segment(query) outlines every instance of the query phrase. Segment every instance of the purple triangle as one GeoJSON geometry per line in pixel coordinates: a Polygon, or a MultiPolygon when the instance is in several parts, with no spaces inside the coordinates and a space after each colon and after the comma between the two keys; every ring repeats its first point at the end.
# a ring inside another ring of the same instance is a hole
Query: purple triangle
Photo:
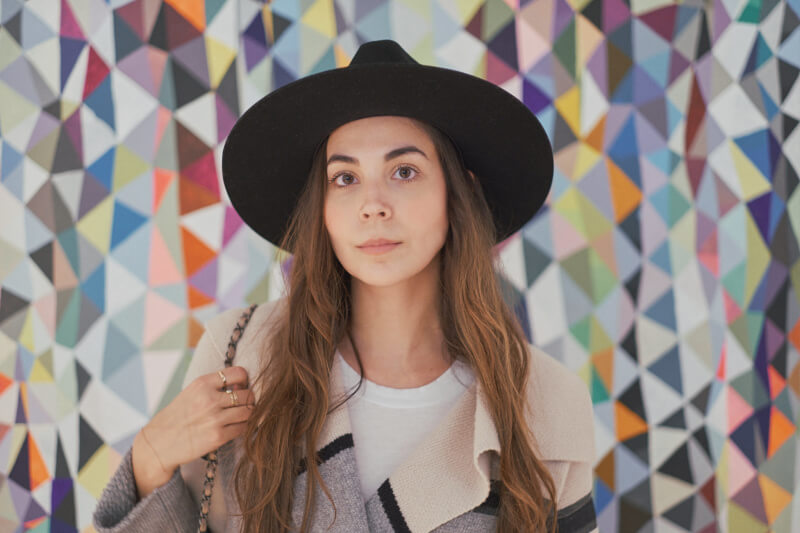
{"type": "Polygon", "coordinates": [[[209,76],[204,37],[201,35],[192,39],[173,50],[172,54],[176,61],[182,65],[199,80],[207,86],[209,85],[209,76]]]}
{"type": "Polygon", "coordinates": [[[207,295],[212,296],[216,294],[218,263],[216,258],[210,261],[190,278],[190,283],[195,287],[207,295]]]}

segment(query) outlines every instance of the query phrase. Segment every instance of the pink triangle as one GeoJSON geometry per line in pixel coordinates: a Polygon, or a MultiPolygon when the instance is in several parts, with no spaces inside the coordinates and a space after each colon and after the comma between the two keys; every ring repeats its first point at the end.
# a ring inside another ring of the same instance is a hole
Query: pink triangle
{"type": "Polygon", "coordinates": [[[728,432],[729,434],[735,430],[741,423],[753,414],[753,407],[739,395],[734,388],[728,387],[727,403],[726,404],[728,416],[728,432]]]}
{"type": "Polygon", "coordinates": [[[757,474],[751,463],[747,458],[732,441],[727,440],[726,444],[728,448],[728,494],[735,494],[751,480],[757,474]]]}
{"type": "Polygon", "coordinates": [[[640,15],[639,18],[649,27],[662,37],[665,41],[670,42],[673,40],[673,36],[676,18],[677,6],[668,6],[660,9],[656,9],[640,15]]]}
{"type": "Polygon", "coordinates": [[[181,175],[194,183],[203,187],[215,194],[219,196],[219,187],[216,168],[214,158],[214,153],[210,151],[198,159],[182,171],[181,175]]]}
{"type": "MultiPolygon", "coordinates": [[[[42,322],[52,337],[55,338],[56,322],[56,291],[52,291],[34,302],[34,308],[37,312],[42,322]]],[[[3,439],[0,435],[0,441],[3,439]]]]}
{"type": "Polygon", "coordinates": [[[513,69],[506,63],[489,50],[487,50],[487,72],[486,79],[491,82],[498,85],[504,83],[517,74],[517,70],[513,69]]]}
{"type": "Polygon", "coordinates": [[[630,18],[631,14],[627,5],[621,0],[606,0],[603,4],[603,27],[604,33],[608,34],[630,18]]]}
{"type": "Polygon", "coordinates": [[[59,32],[62,37],[67,37],[86,41],[85,37],[66,0],[61,0],[61,17],[60,30],[59,32]]]}
{"type": "Polygon", "coordinates": [[[737,492],[730,498],[748,512],[766,524],[768,519],[765,513],[763,496],[757,474],[737,492]]]}
{"type": "Polygon", "coordinates": [[[555,210],[551,210],[550,213],[552,235],[557,237],[553,239],[553,248],[554,258],[560,260],[570,255],[587,246],[586,238],[578,232],[567,219],[555,210]]]}
{"type": "Polygon", "coordinates": [[[228,106],[224,101],[219,94],[215,94],[215,103],[217,119],[218,139],[220,143],[227,137],[235,122],[237,117],[231,112],[228,106]]]}
{"type": "Polygon", "coordinates": [[[147,63],[149,64],[151,76],[155,87],[160,88],[161,86],[168,55],[165,51],[146,45],[146,53],[147,63]]]}
{"type": "Polygon", "coordinates": [[[158,294],[152,291],[148,291],[145,300],[145,320],[143,337],[145,345],[149,345],[156,340],[169,328],[183,317],[185,310],[158,294]]]}
{"type": "Polygon", "coordinates": [[[534,29],[521,19],[518,19],[516,23],[520,72],[527,72],[541,57],[550,52],[551,45],[534,29]]]}
{"type": "Polygon", "coordinates": [[[225,208],[223,235],[223,240],[222,245],[225,247],[243,224],[243,221],[236,211],[230,205],[226,205],[225,208]]]}
{"type": "Polygon", "coordinates": [[[164,133],[172,117],[172,113],[168,109],[161,105],[158,106],[157,114],[156,131],[154,141],[154,150],[156,150],[162,141],[164,133]]]}
{"type": "Polygon", "coordinates": [[[153,287],[163,285],[181,282],[183,279],[183,275],[177,266],[158,228],[154,226],[152,230],[148,275],[149,284],[153,287]]]}

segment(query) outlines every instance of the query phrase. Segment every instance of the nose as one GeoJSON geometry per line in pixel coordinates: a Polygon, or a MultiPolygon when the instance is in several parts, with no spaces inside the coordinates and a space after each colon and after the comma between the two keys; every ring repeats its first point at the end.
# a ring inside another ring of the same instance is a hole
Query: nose
{"type": "Polygon", "coordinates": [[[359,213],[360,219],[363,221],[378,219],[387,219],[391,217],[392,211],[389,205],[384,199],[385,192],[381,190],[381,187],[376,184],[372,186],[367,185],[363,187],[366,189],[366,194],[359,213]]]}

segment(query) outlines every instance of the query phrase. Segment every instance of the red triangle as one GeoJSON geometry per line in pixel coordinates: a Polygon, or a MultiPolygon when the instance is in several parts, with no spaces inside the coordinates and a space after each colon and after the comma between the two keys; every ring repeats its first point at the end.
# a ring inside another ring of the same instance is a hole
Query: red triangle
{"type": "Polygon", "coordinates": [[[213,153],[209,151],[190,166],[186,168],[181,172],[181,176],[204,188],[218,196],[219,192],[218,178],[213,153]]]}
{"type": "Polygon", "coordinates": [[[512,68],[504,61],[498,57],[491,51],[487,49],[487,72],[486,77],[488,81],[498,85],[504,83],[517,74],[516,70],[512,68]]]}
{"type": "Polygon", "coordinates": [[[89,45],[89,55],[83,94],[83,100],[96,89],[108,75],[110,70],[91,45],[89,45]]]}
{"type": "Polygon", "coordinates": [[[664,8],[652,10],[645,14],[640,15],[638,18],[644,22],[667,42],[671,42],[674,31],[677,10],[677,6],[669,6],[664,8]]]}
{"type": "Polygon", "coordinates": [[[147,40],[147,38],[144,26],[143,11],[143,5],[147,2],[134,1],[115,9],[115,14],[119,15],[131,28],[143,42],[147,40]]]}

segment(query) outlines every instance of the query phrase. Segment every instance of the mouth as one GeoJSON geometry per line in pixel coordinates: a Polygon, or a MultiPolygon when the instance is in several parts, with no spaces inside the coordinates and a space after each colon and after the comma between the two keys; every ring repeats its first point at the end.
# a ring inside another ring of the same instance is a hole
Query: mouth
{"type": "Polygon", "coordinates": [[[363,245],[356,246],[361,250],[366,253],[371,254],[378,254],[387,252],[392,250],[401,244],[401,242],[397,242],[385,240],[381,240],[377,241],[369,241],[363,245]]]}

